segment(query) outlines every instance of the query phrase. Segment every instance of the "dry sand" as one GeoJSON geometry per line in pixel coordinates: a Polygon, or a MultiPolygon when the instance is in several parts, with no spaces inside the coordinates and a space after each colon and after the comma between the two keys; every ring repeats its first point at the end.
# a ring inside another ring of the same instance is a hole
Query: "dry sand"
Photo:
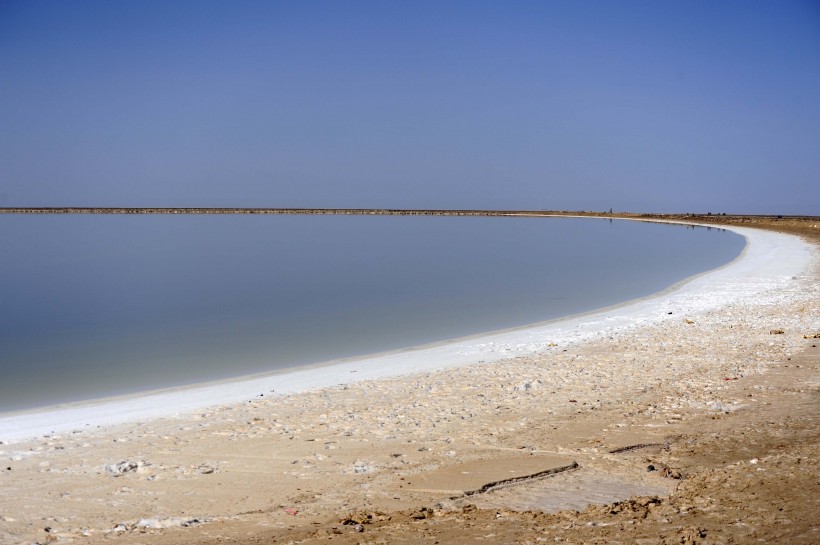
{"type": "Polygon", "coordinates": [[[818,467],[818,339],[805,337],[820,333],[820,264],[816,248],[811,269],[775,293],[763,293],[695,314],[677,310],[673,319],[534,355],[404,377],[375,380],[204,410],[199,414],[49,436],[0,445],[0,543],[52,543],[178,544],[205,543],[681,543],[820,542],[818,467]]]}

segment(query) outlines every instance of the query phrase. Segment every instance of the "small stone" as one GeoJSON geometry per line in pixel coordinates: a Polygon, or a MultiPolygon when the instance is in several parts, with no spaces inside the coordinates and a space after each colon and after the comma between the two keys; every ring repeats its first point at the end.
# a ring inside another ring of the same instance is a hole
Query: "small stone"
{"type": "Polygon", "coordinates": [[[666,468],[664,471],[664,477],[665,477],[678,480],[682,479],[682,472],[678,469],[666,468]]]}
{"type": "Polygon", "coordinates": [[[114,464],[107,464],[103,467],[107,473],[115,477],[118,477],[129,472],[135,471],[147,464],[142,461],[124,461],[114,464]]]}

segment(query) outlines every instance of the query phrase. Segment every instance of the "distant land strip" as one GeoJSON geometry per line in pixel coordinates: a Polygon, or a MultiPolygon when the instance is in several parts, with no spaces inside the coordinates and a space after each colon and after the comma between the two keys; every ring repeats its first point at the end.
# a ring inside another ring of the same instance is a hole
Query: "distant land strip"
{"type": "Polygon", "coordinates": [[[761,215],[733,215],[705,213],[665,214],[591,211],[545,210],[533,210],[511,209],[507,210],[481,209],[401,209],[379,208],[273,208],[251,207],[0,207],[0,214],[71,214],[148,215],[172,214],[205,215],[209,214],[222,215],[260,214],[279,215],[420,215],[443,216],[586,216],[624,218],[689,219],[711,218],[715,220],[733,218],[759,218],[782,219],[786,218],[816,220],[818,216],[761,215]]]}
{"type": "Polygon", "coordinates": [[[687,223],[719,227],[729,225],[763,228],[809,236],[814,240],[820,241],[820,216],[804,215],[743,215],[719,213],[645,213],[590,211],[546,210],[436,209],[343,208],[288,208],[204,207],[0,207],[0,214],[57,215],[256,215],[337,215],[422,216],[461,216],[536,217],[562,216],[569,217],[591,217],[609,219],[625,219],[687,223]]]}
{"type": "Polygon", "coordinates": [[[200,215],[211,214],[234,215],[249,214],[295,215],[447,215],[470,216],[544,214],[544,211],[502,210],[467,210],[421,209],[386,209],[364,208],[355,209],[343,208],[297,208],[199,207],[7,207],[0,209],[0,213],[17,214],[117,214],[121,215],[136,214],[195,214],[200,215]]]}

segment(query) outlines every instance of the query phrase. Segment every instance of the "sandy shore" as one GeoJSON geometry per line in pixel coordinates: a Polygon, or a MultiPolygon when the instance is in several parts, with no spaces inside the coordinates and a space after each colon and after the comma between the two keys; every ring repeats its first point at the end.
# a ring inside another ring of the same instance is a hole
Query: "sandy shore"
{"type": "MultiPolygon", "coordinates": [[[[0,541],[5,543],[62,542],[170,543],[375,542],[519,542],[574,538],[570,528],[584,524],[588,543],[614,524],[648,531],[653,508],[671,537],[720,543],[718,530],[674,520],[706,508],[690,489],[702,476],[696,468],[714,465],[706,433],[732,439],[718,469],[737,467],[757,478],[774,474],[768,450],[758,455],[747,447],[753,435],[793,429],[814,431],[818,376],[810,335],[820,332],[820,291],[817,248],[812,242],[768,231],[738,228],[751,242],[741,259],[658,296],[581,317],[371,359],[343,362],[298,372],[0,418],[0,480],[0,541]],[[625,500],[631,497],[655,498],[600,513],[594,507],[571,515],[541,514],[625,500]],[[790,420],[776,428],[759,424],[761,418],[790,420]],[[688,492],[691,505],[674,507],[674,499],[688,492]]],[[[796,528],[791,540],[813,542],[816,499],[791,516],[733,528],[735,537],[763,527],[796,528]]],[[[804,470],[817,471],[810,454],[817,444],[781,438],[780,455],[802,458],[804,470]]],[[[783,497],[799,493],[785,489],[780,479],[783,497]]]]}

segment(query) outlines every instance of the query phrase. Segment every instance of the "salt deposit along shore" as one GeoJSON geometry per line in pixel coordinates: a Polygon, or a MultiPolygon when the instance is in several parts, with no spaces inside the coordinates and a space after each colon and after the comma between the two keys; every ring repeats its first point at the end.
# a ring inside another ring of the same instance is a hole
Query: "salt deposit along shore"
{"type": "MultiPolygon", "coordinates": [[[[0,541],[12,543],[50,542],[200,543],[253,535],[276,539],[294,531],[298,541],[345,535],[390,514],[422,505],[435,506],[412,520],[425,520],[434,513],[464,513],[469,485],[447,471],[499,481],[498,468],[529,466],[556,471],[555,476],[525,485],[547,487],[515,496],[517,488],[468,496],[478,508],[554,510],[620,500],[636,495],[666,496],[676,488],[675,469],[656,461],[659,471],[648,472],[630,453],[642,446],[662,449],[689,424],[704,416],[743,414],[771,394],[764,383],[741,398],[736,390],[772,373],[776,362],[802,353],[811,341],[803,338],[820,330],[817,246],[793,236],[763,230],[730,227],[748,238],[747,248],[738,260],[652,297],[570,319],[407,351],[272,375],[0,418],[0,457],[3,466],[0,499],[0,541]],[[368,516],[336,528],[334,519],[354,510],[368,516]]],[[[816,374],[806,379],[817,388],[816,374]]]]}

